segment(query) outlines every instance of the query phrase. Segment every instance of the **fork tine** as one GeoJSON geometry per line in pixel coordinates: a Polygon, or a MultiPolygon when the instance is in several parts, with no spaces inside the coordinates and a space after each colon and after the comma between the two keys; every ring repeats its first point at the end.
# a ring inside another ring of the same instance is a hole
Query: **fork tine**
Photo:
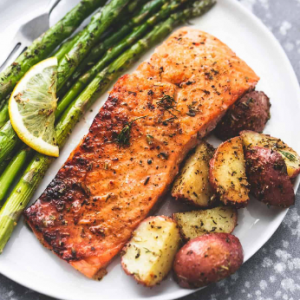
{"type": "Polygon", "coordinates": [[[25,37],[24,36],[19,30],[16,34],[12,42],[11,43],[11,47],[8,47],[6,52],[4,52],[3,56],[3,60],[0,60],[0,71],[1,71],[14,62],[16,59],[32,42],[25,37]]]}
{"type": "Polygon", "coordinates": [[[16,37],[14,39],[8,47],[7,45],[7,49],[4,49],[3,52],[1,51],[3,54],[1,55],[0,64],[0,70],[4,68],[4,65],[11,55],[12,55],[16,48],[19,44],[18,38],[17,40],[16,37]]]}
{"type": "Polygon", "coordinates": [[[17,58],[27,47],[20,43],[19,43],[16,45],[15,46],[6,59],[2,64],[0,67],[0,71],[1,71],[13,63],[17,58]]]}

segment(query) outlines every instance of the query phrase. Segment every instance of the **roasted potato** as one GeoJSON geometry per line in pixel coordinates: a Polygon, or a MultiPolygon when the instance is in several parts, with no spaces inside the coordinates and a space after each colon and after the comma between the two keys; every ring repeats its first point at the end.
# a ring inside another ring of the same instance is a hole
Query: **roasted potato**
{"type": "Polygon", "coordinates": [[[258,132],[262,132],[266,124],[270,117],[270,109],[271,105],[268,97],[262,92],[252,91],[247,93],[241,98],[232,106],[228,110],[222,120],[220,121],[215,130],[215,135],[222,140],[226,140],[233,137],[238,136],[240,131],[247,130],[252,130],[258,132]]]}
{"type": "Polygon", "coordinates": [[[243,263],[243,250],[239,240],[235,236],[224,233],[211,233],[191,240],[180,249],[175,258],[173,266],[176,280],[181,287],[186,288],[199,288],[221,280],[236,272],[243,263]]]}
{"type": "Polygon", "coordinates": [[[249,199],[249,185],[246,178],[246,170],[242,140],[240,137],[235,137],[223,143],[219,146],[210,162],[210,170],[209,179],[212,186],[222,202],[226,205],[231,205],[237,208],[239,208],[247,206],[249,199]]]}
{"type": "Polygon", "coordinates": [[[265,134],[261,134],[251,131],[242,131],[240,134],[243,140],[243,143],[246,149],[250,149],[255,146],[262,147],[273,150],[279,153],[283,158],[286,164],[287,168],[287,172],[290,178],[296,177],[300,172],[300,158],[296,151],[295,151],[282,141],[280,139],[276,138],[270,136],[265,134]]]}
{"type": "Polygon", "coordinates": [[[236,209],[229,207],[222,206],[211,209],[178,213],[173,213],[173,218],[178,225],[181,234],[184,240],[189,240],[210,233],[216,233],[220,232],[227,233],[232,233],[237,223],[237,213],[236,209]]]}
{"type": "Polygon", "coordinates": [[[181,199],[185,201],[190,204],[204,208],[211,206],[215,202],[215,198],[213,195],[213,190],[210,185],[208,177],[209,175],[209,162],[212,157],[214,152],[214,148],[206,142],[202,141],[195,151],[187,160],[184,166],[179,175],[175,181],[172,190],[172,196],[177,199],[181,199]]]}
{"type": "Polygon", "coordinates": [[[144,286],[151,287],[161,282],[171,269],[174,258],[181,242],[180,234],[176,223],[170,218],[163,216],[156,216],[145,219],[134,232],[132,238],[126,245],[123,250],[122,261],[122,267],[127,274],[133,276],[136,281],[144,286]]]}
{"type": "Polygon", "coordinates": [[[295,196],[293,186],[289,177],[287,174],[287,169],[283,158],[278,152],[262,147],[251,147],[251,149],[246,150],[245,154],[246,162],[246,168],[251,191],[257,199],[269,205],[280,207],[288,207],[294,204],[295,200],[295,196]]]}

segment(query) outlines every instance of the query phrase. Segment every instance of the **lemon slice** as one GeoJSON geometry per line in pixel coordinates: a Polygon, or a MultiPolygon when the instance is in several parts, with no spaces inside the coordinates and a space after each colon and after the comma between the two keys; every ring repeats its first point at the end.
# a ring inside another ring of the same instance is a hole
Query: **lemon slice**
{"type": "Polygon", "coordinates": [[[43,154],[56,157],[59,157],[59,149],[56,144],[55,123],[55,113],[57,105],[56,91],[57,73],[57,59],[53,57],[40,62],[32,67],[23,77],[12,92],[9,102],[9,114],[11,123],[19,138],[26,144],[33,149],[43,154]]]}

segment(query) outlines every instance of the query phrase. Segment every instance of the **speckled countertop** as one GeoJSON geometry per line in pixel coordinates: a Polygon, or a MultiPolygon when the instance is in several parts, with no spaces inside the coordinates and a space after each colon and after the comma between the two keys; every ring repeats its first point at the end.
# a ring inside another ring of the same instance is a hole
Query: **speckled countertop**
{"type": "MultiPolygon", "coordinates": [[[[229,278],[207,288],[199,292],[184,298],[184,300],[194,300],[198,299],[213,300],[244,300],[248,299],[255,300],[300,300],[300,294],[300,201],[297,201],[297,205],[290,209],[283,223],[274,235],[264,247],[246,263],[243,266],[238,272],[229,278]]],[[[300,77],[300,0],[240,0],[242,4],[250,10],[261,19],[277,38],[283,46],[290,59],[299,79],[300,77]]],[[[0,275],[0,300],[49,300],[54,299],[34,292],[23,287],[0,275]]],[[[0,23],[7,21],[2,18],[8,0],[0,0],[0,23]]],[[[34,1],[39,2],[41,0],[15,0],[23,5],[27,2],[34,3],[34,1]]],[[[296,198],[300,199],[300,189],[296,198]]],[[[19,14],[23,11],[19,9],[19,14]]],[[[12,15],[12,11],[8,11],[12,15]]]]}

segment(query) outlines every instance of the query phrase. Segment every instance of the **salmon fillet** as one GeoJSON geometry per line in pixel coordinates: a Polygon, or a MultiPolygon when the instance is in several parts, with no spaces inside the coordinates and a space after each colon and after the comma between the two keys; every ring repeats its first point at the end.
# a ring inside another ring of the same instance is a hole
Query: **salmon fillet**
{"type": "Polygon", "coordinates": [[[96,279],[102,277],[108,264],[130,238],[133,231],[149,213],[158,200],[168,189],[178,171],[179,165],[189,150],[196,146],[198,140],[212,130],[228,108],[232,104],[247,91],[254,89],[259,79],[257,75],[223,43],[216,38],[204,32],[190,28],[181,28],[169,37],[155,52],[149,61],[141,64],[133,74],[125,75],[118,80],[111,91],[108,99],[95,118],[88,133],[70,155],[64,165],[37,201],[24,212],[25,218],[37,237],[44,245],[87,277],[96,279]]]}

